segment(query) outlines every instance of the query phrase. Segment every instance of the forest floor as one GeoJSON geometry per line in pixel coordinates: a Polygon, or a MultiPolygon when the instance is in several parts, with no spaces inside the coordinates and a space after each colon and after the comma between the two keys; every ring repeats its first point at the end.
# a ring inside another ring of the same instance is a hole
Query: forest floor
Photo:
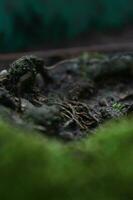
{"type": "MultiPolygon", "coordinates": [[[[3,82],[3,78],[6,68],[0,72],[0,118],[8,121],[27,130],[32,129],[46,135],[61,139],[67,141],[77,140],[85,137],[91,134],[95,134],[95,130],[104,123],[109,120],[113,119],[117,120],[133,112],[133,53],[117,53],[109,54],[89,53],[85,52],[74,58],[69,58],[62,62],[57,62],[57,64],[48,70],[50,76],[52,79],[51,83],[43,82],[41,75],[36,76],[36,81],[31,92],[24,91],[20,96],[13,94],[3,82]],[[21,99],[21,112],[19,108],[19,99],[21,99]]],[[[57,61],[49,58],[46,64],[51,64],[57,61]]]]}

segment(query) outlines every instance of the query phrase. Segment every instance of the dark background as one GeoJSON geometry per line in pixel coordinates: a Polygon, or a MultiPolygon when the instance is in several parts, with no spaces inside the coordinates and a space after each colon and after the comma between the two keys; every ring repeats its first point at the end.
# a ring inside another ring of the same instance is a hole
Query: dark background
{"type": "Polygon", "coordinates": [[[129,0],[0,0],[0,53],[11,52],[18,52],[34,50],[62,48],[78,46],[87,46],[95,44],[101,44],[121,42],[133,42],[133,33],[132,29],[133,17],[133,1],[129,0]]]}

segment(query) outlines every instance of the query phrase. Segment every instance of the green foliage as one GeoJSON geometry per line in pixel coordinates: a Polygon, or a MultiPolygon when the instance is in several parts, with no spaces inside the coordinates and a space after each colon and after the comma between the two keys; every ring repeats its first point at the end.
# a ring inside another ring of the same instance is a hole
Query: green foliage
{"type": "Polygon", "coordinates": [[[34,200],[45,199],[54,200],[58,199],[67,200],[98,200],[96,199],[105,200],[118,200],[133,199],[132,185],[133,183],[133,172],[132,168],[133,164],[133,147],[132,143],[133,139],[133,130],[132,119],[124,120],[107,124],[106,126],[99,129],[96,134],[79,142],[68,144],[70,145],[65,145],[56,141],[47,139],[40,135],[33,133],[26,132],[12,127],[4,123],[0,122],[0,159],[1,157],[0,166],[0,199],[6,200],[11,199],[18,200],[34,200]]]}
{"type": "Polygon", "coordinates": [[[116,110],[121,111],[124,107],[124,105],[120,103],[115,103],[111,106],[116,110]]]}

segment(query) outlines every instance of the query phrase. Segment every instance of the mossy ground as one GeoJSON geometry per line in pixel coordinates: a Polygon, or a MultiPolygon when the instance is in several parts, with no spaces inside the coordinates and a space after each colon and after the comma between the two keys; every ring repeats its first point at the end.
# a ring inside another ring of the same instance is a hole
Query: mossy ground
{"type": "Polygon", "coordinates": [[[133,172],[132,168],[133,164],[133,131],[132,118],[128,120],[124,119],[121,121],[109,123],[99,129],[96,134],[89,137],[84,140],[66,145],[55,140],[50,140],[35,133],[26,132],[15,128],[1,121],[0,124],[0,159],[1,157],[0,166],[0,199],[6,200],[11,199],[17,200],[19,199],[32,200],[45,199],[54,200],[58,199],[67,200],[89,200],[87,199],[94,200],[124,200],[133,198],[132,183],[133,185],[133,172]]]}
{"type": "Polygon", "coordinates": [[[100,57],[96,54],[96,58],[88,58],[87,54],[82,58],[75,59],[73,63],[65,63],[65,66],[55,68],[51,73],[55,83],[47,86],[40,96],[29,94],[22,95],[22,107],[24,110],[20,112],[14,109],[13,105],[17,107],[16,97],[1,86],[0,91],[0,187],[0,199],[5,200],[11,199],[16,200],[40,200],[44,199],[55,200],[120,200],[133,200],[132,184],[133,186],[133,143],[133,118],[128,115],[132,116],[133,108],[133,97],[132,90],[133,86],[132,75],[132,71],[133,55],[117,55],[113,57],[100,57]],[[59,140],[57,136],[61,136],[59,131],[71,134],[72,138],[70,143],[59,140]],[[34,98],[39,99],[42,104],[38,106],[33,103],[34,98]],[[114,119],[114,121],[106,123],[108,119],[114,119]],[[81,137],[77,138],[78,133],[81,133],[81,137]],[[84,129],[87,134],[83,137],[84,129]],[[90,74],[93,80],[89,80],[90,74]],[[45,135],[54,136],[49,138],[45,135]],[[60,118],[57,117],[60,112],[60,118]],[[62,121],[62,115],[65,117],[62,121]],[[41,131],[35,132],[35,129],[41,131]],[[126,119],[122,117],[126,115],[126,119]]]}

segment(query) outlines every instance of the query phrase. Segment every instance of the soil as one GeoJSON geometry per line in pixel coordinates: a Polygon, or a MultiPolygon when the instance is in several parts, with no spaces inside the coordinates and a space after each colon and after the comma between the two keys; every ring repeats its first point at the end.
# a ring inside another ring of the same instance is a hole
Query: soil
{"type": "MultiPolygon", "coordinates": [[[[11,92],[6,86],[6,82],[1,77],[4,75],[0,75],[0,80],[1,84],[0,91],[0,103],[1,108],[0,115],[2,119],[7,120],[14,123],[15,125],[24,127],[27,129],[33,129],[43,134],[68,141],[78,140],[87,136],[90,134],[94,134],[97,128],[107,121],[113,119],[117,120],[122,117],[128,115],[133,112],[133,54],[131,53],[103,54],[93,53],[91,54],[86,52],[76,57],[58,63],[54,66],[48,69],[49,75],[53,80],[49,83],[43,81],[41,75],[37,76],[35,84],[32,91],[27,93],[26,91],[21,94],[21,111],[19,108],[19,97],[11,92]],[[7,116],[3,115],[3,112],[6,112],[7,116]]],[[[52,59],[49,63],[54,63],[52,59]]]]}

